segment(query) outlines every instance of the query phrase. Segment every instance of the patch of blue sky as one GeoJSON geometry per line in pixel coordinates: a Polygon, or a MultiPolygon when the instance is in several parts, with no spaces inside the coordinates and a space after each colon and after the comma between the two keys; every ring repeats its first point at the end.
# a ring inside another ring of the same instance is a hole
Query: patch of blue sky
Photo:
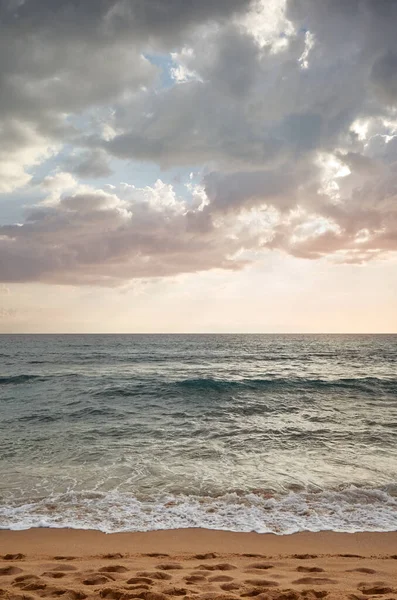
{"type": "Polygon", "coordinates": [[[26,210],[33,205],[44,199],[45,195],[42,189],[36,186],[31,186],[19,189],[11,193],[6,193],[0,194],[0,226],[24,222],[26,210]]]}
{"type": "MultiPolygon", "coordinates": [[[[185,185],[191,181],[190,173],[196,174],[200,171],[200,167],[196,165],[191,165],[187,167],[177,167],[166,169],[161,169],[156,163],[140,161],[126,161],[115,159],[111,163],[113,174],[103,180],[96,180],[96,185],[101,184],[111,184],[116,186],[122,182],[140,188],[148,186],[152,187],[158,179],[167,184],[172,185],[177,195],[184,199],[188,198],[190,194],[185,185]]],[[[94,180],[84,180],[84,183],[91,185],[95,184],[94,180]]]]}
{"type": "MultiPolygon", "coordinates": [[[[108,184],[117,186],[121,183],[126,183],[142,189],[147,186],[153,186],[158,179],[173,186],[176,195],[187,200],[191,195],[185,184],[190,183],[199,183],[201,176],[201,168],[197,165],[190,165],[186,167],[177,167],[165,170],[160,168],[156,163],[110,158],[109,165],[112,173],[103,177],[76,177],[79,182],[96,188],[102,188],[108,184]]],[[[30,184],[25,188],[6,195],[0,195],[0,202],[2,209],[1,220],[3,224],[22,220],[25,207],[35,204],[44,198],[46,194],[40,189],[40,184],[46,176],[68,170],[79,154],[84,152],[85,148],[77,148],[71,144],[65,144],[59,151],[38,165],[33,166],[27,170],[33,176],[30,184]]],[[[168,89],[176,84],[171,74],[171,69],[176,66],[170,54],[151,54],[144,54],[148,60],[159,69],[158,85],[162,89],[168,89]]],[[[78,130],[88,132],[92,123],[92,133],[94,134],[98,121],[93,114],[69,115],[67,120],[70,126],[78,130]]]]}
{"type": "Polygon", "coordinates": [[[58,171],[63,171],[62,166],[71,154],[72,148],[68,145],[64,145],[59,151],[41,163],[25,169],[32,176],[31,185],[38,185],[46,176],[55,174],[58,171]]]}
{"type": "MultiPolygon", "coordinates": [[[[122,182],[140,188],[153,185],[160,178],[165,184],[172,184],[177,194],[183,197],[188,195],[185,185],[190,179],[190,172],[197,173],[201,168],[196,165],[191,165],[187,167],[178,167],[167,169],[161,169],[156,163],[110,158],[109,165],[112,173],[103,177],[75,177],[80,182],[95,188],[102,187],[107,184],[116,186],[122,182]]],[[[53,175],[57,172],[67,170],[71,157],[76,158],[76,153],[74,148],[69,145],[65,145],[57,155],[49,158],[41,164],[31,168],[29,172],[33,175],[31,183],[35,185],[39,184],[47,175],[53,175]]]]}
{"type": "MultiPolygon", "coordinates": [[[[147,162],[125,161],[114,159],[109,162],[113,172],[110,176],[99,178],[78,178],[79,182],[95,188],[103,188],[107,185],[113,185],[117,188],[122,183],[133,185],[137,188],[153,187],[158,179],[172,186],[177,196],[187,202],[192,195],[186,184],[199,184],[201,179],[201,170],[199,166],[192,166],[188,168],[175,168],[163,170],[156,164],[147,162]]],[[[60,155],[49,159],[42,164],[30,169],[33,176],[31,182],[26,186],[11,193],[0,194],[0,224],[4,225],[24,221],[26,209],[40,202],[48,195],[48,191],[43,189],[40,185],[46,175],[52,175],[63,169],[59,168],[60,162],[60,155]]],[[[66,148],[62,152],[63,158],[67,157],[66,148]]]]}
{"type": "Polygon", "coordinates": [[[159,77],[158,81],[161,89],[167,89],[175,85],[175,80],[172,78],[171,69],[176,66],[170,54],[153,54],[149,53],[144,55],[148,61],[159,69],[159,77]]]}

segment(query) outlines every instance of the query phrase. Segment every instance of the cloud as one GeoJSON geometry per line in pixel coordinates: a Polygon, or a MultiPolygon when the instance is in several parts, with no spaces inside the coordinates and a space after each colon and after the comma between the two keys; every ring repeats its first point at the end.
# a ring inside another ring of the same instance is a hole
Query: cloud
{"type": "Polygon", "coordinates": [[[289,210],[295,206],[297,199],[297,186],[300,180],[299,175],[299,167],[288,172],[283,169],[275,169],[264,171],[247,171],[224,174],[217,172],[212,172],[204,177],[205,190],[210,202],[207,208],[207,212],[238,212],[244,209],[257,205],[269,204],[283,211],[289,210]]]}
{"type": "MultiPolygon", "coordinates": [[[[73,123],[69,116],[93,111],[135,93],[143,86],[149,86],[159,71],[145,58],[144,52],[151,48],[171,49],[191,29],[209,21],[220,21],[246,8],[249,4],[248,0],[224,0],[217,2],[206,0],[194,4],[176,0],[88,0],[76,3],[72,0],[60,0],[54,3],[47,0],[26,0],[19,2],[3,0],[0,4],[0,130],[2,134],[2,152],[6,157],[0,156],[1,191],[6,192],[27,183],[31,177],[24,167],[34,165],[39,155],[56,142],[72,141],[79,127],[90,128],[87,119],[79,124],[73,123]]],[[[92,172],[90,163],[85,169],[92,172]]]]}
{"type": "Polygon", "coordinates": [[[381,99],[389,105],[397,105],[397,53],[393,53],[389,50],[388,52],[376,60],[371,71],[371,80],[375,87],[375,88],[381,99]]]}
{"type": "Polygon", "coordinates": [[[55,144],[51,145],[50,141],[43,135],[38,132],[32,124],[28,123],[23,123],[17,120],[11,119],[2,121],[0,116],[0,136],[1,140],[0,151],[0,194],[4,194],[9,192],[28,183],[31,179],[31,174],[24,169],[27,166],[31,167],[40,163],[51,156],[55,151],[55,144]]]}
{"type": "MultiPolygon", "coordinates": [[[[231,235],[232,231],[227,225],[210,226],[204,230],[195,226],[196,219],[200,220],[199,211],[190,211],[188,206],[177,198],[172,187],[159,181],[153,188],[136,188],[132,186],[121,186],[120,190],[95,190],[84,186],[73,194],[60,197],[58,202],[43,203],[28,211],[24,225],[0,226],[0,280],[9,282],[36,281],[83,284],[116,285],[134,277],[157,277],[217,268],[234,269],[240,268],[244,261],[232,257],[241,247],[241,240],[231,235]]],[[[252,235],[251,243],[256,244],[252,235]]]]}
{"type": "Polygon", "coordinates": [[[3,143],[0,152],[0,192],[7,193],[30,182],[33,166],[58,155],[58,169],[45,177],[40,188],[47,198],[26,212],[25,222],[0,227],[0,280],[115,285],[132,278],[165,276],[216,268],[237,269],[255,259],[256,253],[277,250],[308,259],[327,257],[343,262],[362,262],[397,251],[396,169],[397,163],[397,42],[395,31],[397,4],[394,0],[289,0],[257,1],[231,0],[192,2],[180,0],[90,0],[86,2],[29,0],[0,2],[0,91],[0,127],[3,143]],[[93,187],[81,185],[80,179],[109,177],[113,157],[126,161],[157,163],[161,168],[188,167],[201,172],[201,181],[182,197],[167,183],[93,187]],[[149,59],[151,51],[161,58],[155,63],[149,59]]]}
{"type": "Polygon", "coordinates": [[[109,163],[109,158],[107,154],[99,149],[96,149],[84,152],[76,155],[66,160],[63,166],[65,168],[78,177],[83,178],[101,178],[106,177],[112,174],[112,170],[109,163]]]}
{"type": "Polygon", "coordinates": [[[243,165],[267,166],[306,155],[309,161],[313,152],[334,150],[341,146],[352,146],[349,127],[357,118],[389,114],[389,107],[383,102],[387,93],[389,104],[393,99],[393,49],[397,46],[393,29],[390,24],[396,22],[394,2],[375,3],[368,1],[337,2],[306,0],[290,0],[286,5],[286,18],[290,19],[290,30],[283,21],[278,26],[290,31],[283,36],[287,44],[280,49],[277,36],[262,44],[242,22],[233,21],[214,31],[210,29],[191,40],[191,47],[173,56],[183,72],[193,74],[184,84],[175,86],[154,95],[149,92],[132,100],[129,106],[116,113],[115,120],[119,133],[104,145],[106,150],[117,157],[156,161],[165,167],[181,164],[215,163],[223,169],[241,169],[243,165]],[[301,58],[306,53],[307,68],[303,69],[301,58]],[[309,49],[306,43],[310,32],[309,49]]]}
{"type": "Polygon", "coordinates": [[[135,278],[161,277],[217,269],[239,270],[256,259],[259,251],[279,250],[301,258],[316,259],[331,255],[339,262],[363,262],[397,250],[397,191],[396,164],[380,171],[358,190],[348,182],[363,165],[348,154],[349,174],[339,178],[339,197],[329,196],[317,188],[331,167],[325,161],[322,169],[303,172],[298,168],[293,172],[239,172],[221,176],[213,172],[205,178],[205,203],[191,186],[192,197],[187,200],[178,197],[173,187],[159,180],[153,187],[138,188],[130,184],[107,185],[102,190],[80,185],[68,174],[60,173],[45,180],[42,187],[50,193],[44,201],[28,210],[24,223],[0,227],[0,281],[7,282],[35,281],[66,284],[115,286],[135,278]]]}
{"type": "Polygon", "coordinates": [[[115,112],[113,124],[118,132],[112,139],[100,144],[106,151],[122,159],[154,160],[165,167],[182,164],[215,163],[222,169],[237,169],[272,165],[299,158],[318,150],[329,150],[344,141],[350,125],[362,110],[366,99],[364,67],[357,66],[357,58],[354,54],[339,64],[322,60],[322,43],[313,32],[314,43],[310,53],[310,68],[303,69],[300,60],[307,48],[307,36],[296,26],[286,39],[287,45],[280,50],[278,37],[262,45],[242,23],[231,22],[219,29],[203,32],[191,41],[191,46],[173,57],[175,61],[180,60],[183,71],[194,75],[181,85],[176,85],[153,95],[150,90],[135,97],[120,110],[115,112]]]}

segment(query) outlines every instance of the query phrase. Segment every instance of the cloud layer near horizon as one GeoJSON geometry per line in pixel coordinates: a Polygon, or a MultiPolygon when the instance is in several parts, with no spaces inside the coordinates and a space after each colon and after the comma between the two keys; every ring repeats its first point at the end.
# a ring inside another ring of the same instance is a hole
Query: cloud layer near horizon
{"type": "Polygon", "coordinates": [[[187,2],[180,0],[98,0],[92,1],[0,0],[0,193],[5,197],[18,189],[40,195],[41,201],[27,207],[23,222],[0,225],[0,281],[116,285],[133,278],[159,277],[213,269],[240,269],[261,254],[275,249],[310,260],[328,256],[334,261],[359,263],[397,252],[397,0],[282,0],[262,1],[234,0],[187,2]],[[199,175],[178,185],[154,180],[143,186],[132,180],[120,185],[104,185],[115,161],[155,163],[164,169],[192,170],[199,175]],[[52,171],[40,177],[34,171],[51,157],[52,171]],[[101,186],[80,181],[101,178],[101,186]]]}

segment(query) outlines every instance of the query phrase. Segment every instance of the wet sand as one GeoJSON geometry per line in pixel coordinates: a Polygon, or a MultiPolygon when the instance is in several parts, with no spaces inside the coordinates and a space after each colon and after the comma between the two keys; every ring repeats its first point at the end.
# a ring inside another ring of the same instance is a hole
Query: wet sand
{"type": "Polygon", "coordinates": [[[139,533],[105,534],[94,531],[34,529],[26,531],[0,531],[0,598],[6,600],[37,600],[41,598],[60,598],[64,600],[83,600],[87,598],[108,598],[112,600],[171,600],[179,597],[183,600],[234,600],[241,598],[256,598],[260,600],[290,600],[324,598],[347,598],[354,600],[373,598],[397,600],[397,533],[373,533],[341,534],[329,532],[317,533],[303,533],[287,536],[247,533],[236,533],[193,529],[139,533]]]}

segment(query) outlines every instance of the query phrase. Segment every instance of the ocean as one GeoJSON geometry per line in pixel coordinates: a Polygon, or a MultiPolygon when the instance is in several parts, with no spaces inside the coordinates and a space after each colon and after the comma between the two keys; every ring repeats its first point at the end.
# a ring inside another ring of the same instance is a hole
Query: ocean
{"type": "Polygon", "coordinates": [[[101,530],[107,532],[199,527],[227,530],[285,533],[327,530],[348,532],[397,530],[397,335],[213,335],[0,335],[0,528],[63,527],[101,530]]]}

